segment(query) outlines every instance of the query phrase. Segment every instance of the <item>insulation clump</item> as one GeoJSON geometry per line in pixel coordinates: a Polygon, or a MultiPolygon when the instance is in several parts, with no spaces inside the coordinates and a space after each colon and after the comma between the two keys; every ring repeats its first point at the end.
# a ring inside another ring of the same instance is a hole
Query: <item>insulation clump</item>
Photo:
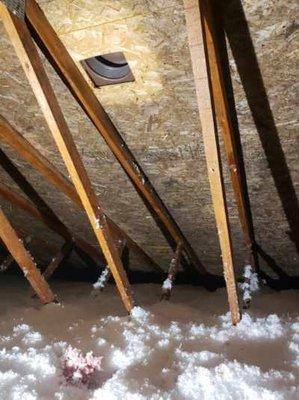
{"type": "Polygon", "coordinates": [[[63,364],[62,368],[63,370],[63,375],[67,383],[72,385],[81,386],[83,385],[88,386],[95,372],[101,370],[101,361],[102,357],[93,356],[93,352],[89,352],[84,355],[79,349],[68,346],[62,360],[63,364]]]}
{"type": "Polygon", "coordinates": [[[108,267],[106,267],[103,271],[98,279],[93,285],[94,289],[100,289],[100,290],[104,289],[105,286],[109,278],[110,272],[108,267]]]}
{"type": "Polygon", "coordinates": [[[258,277],[257,273],[254,272],[251,265],[246,265],[244,269],[244,275],[243,273],[244,278],[244,282],[240,284],[240,287],[243,292],[243,302],[245,306],[249,305],[252,299],[252,293],[253,293],[259,290],[259,284],[258,277]]]}

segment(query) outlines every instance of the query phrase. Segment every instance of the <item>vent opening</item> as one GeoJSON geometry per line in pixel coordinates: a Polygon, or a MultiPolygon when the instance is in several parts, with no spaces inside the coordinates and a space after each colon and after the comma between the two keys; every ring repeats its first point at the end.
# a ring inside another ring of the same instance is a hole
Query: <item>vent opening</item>
{"type": "Polygon", "coordinates": [[[127,61],[123,53],[121,52],[116,52],[114,53],[100,55],[83,60],[81,63],[90,78],[96,87],[126,82],[130,82],[134,81],[134,77],[127,61]]]}

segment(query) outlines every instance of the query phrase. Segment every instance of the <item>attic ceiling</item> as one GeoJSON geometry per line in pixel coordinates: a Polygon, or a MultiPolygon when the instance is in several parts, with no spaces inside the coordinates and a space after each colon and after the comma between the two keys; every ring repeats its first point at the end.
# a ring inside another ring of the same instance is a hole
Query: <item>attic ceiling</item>
{"type": "MultiPolygon", "coordinates": [[[[90,82],[80,64],[81,60],[101,54],[123,51],[135,78],[134,82],[94,89],[96,95],[142,166],[205,266],[212,272],[221,274],[221,260],[210,195],[184,17],[183,2],[178,0],[79,1],[45,0],[38,2],[85,77],[90,82]]],[[[298,183],[298,150],[296,103],[296,24],[294,20],[297,3],[293,0],[287,3],[283,0],[243,1],[244,15],[239,0],[222,2],[217,0],[219,15],[223,15],[229,43],[230,67],[257,243],[279,265],[290,274],[298,274],[298,259],[294,242],[298,233],[298,209],[293,201],[298,183]],[[254,48],[246,31],[246,20],[254,48]],[[258,58],[256,65],[252,48],[258,58]]],[[[95,189],[106,212],[166,270],[170,259],[170,249],[119,165],[100,136],[49,64],[44,60],[47,70],[61,106],[95,189]]],[[[56,166],[67,175],[65,168],[27,81],[1,24],[0,25],[0,113],[56,166]]],[[[64,196],[46,182],[27,164],[5,145],[0,146],[14,160],[28,179],[63,221],[77,233],[96,244],[84,214],[73,207],[64,196]]],[[[61,244],[61,239],[52,233],[40,223],[32,220],[0,198],[0,202],[15,225],[22,227],[44,241],[45,247],[32,244],[32,254],[46,264],[61,244]]],[[[237,270],[241,271],[244,258],[242,238],[228,173],[224,162],[225,179],[237,270]]],[[[15,186],[1,169],[0,178],[6,183],[15,186]]],[[[143,268],[136,260],[134,267],[143,268]]]]}

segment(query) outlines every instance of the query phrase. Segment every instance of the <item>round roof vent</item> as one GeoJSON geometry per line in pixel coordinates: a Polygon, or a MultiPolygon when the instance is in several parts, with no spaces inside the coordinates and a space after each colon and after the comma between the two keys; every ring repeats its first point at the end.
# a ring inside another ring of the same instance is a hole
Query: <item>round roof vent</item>
{"type": "Polygon", "coordinates": [[[96,56],[85,60],[81,62],[84,68],[92,80],[96,87],[112,84],[134,81],[134,77],[128,64],[123,53],[121,52],[114,53],[96,56]]]}

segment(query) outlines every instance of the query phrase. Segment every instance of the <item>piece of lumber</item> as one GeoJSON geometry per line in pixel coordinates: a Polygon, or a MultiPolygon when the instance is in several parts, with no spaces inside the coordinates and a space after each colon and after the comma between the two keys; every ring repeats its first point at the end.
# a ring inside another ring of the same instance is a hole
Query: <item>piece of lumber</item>
{"type": "MultiPolygon", "coordinates": [[[[0,266],[0,270],[1,272],[5,272],[14,261],[13,255],[9,254],[8,255],[2,262],[0,266]]],[[[31,239],[31,236],[26,236],[23,242],[24,244],[24,246],[30,243],[31,239]]],[[[22,240],[21,237],[20,239],[22,240]]]]}
{"type": "Polygon", "coordinates": [[[247,249],[248,257],[245,264],[250,263],[256,271],[258,269],[257,256],[254,246],[255,241],[254,236],[253,226],[249,209],[244,193],[245,182],[243,182],[240,167],[240,163],[234,136],[234,132],[224,80],[221,64],[220,54],[218,46],[212,9],[211,2],[206,0],[200,0],[203,19],[203,24],[211,77],[211,83],[213,95],[213,101],[218,122],[220,126],[227,160],[230,172],[231,179],[243,234],[244,243],[247,249]]]}
{"type": "MultiPolygon", "coordinates": [[[[70,240],[72,236],[67,230],[67,228],[62,226],[62,224],[57,224],[50,220],[48,218],[43,212],[43,210],[39,209],[35,206],[26,198],[19,194],[17,191],[3,183],[0,182],[0,195],[7,200],[11,204],[16,206],[34,218],[39,220],[46,224],[51,230],[62,237],[66,240],[70,240]]],[[[93,246],[84,240],[78,237],[74,236],[75,243],[81,250],[89,255],[93,260],[96,264],[101,263],[105,263],[105,260],[102,254],[97,251],[93,246]]],[[[0,152],[1,155],[1,149],[0,152]]]]}
{"type": "Polygon", "coordinates": [[[50,263],[45,270],[42,275],[43,275],[44,279],[48,281],[49,279],[62,262],[66,260],[66,259],[70,254],[74,246],[74,242],[72,241],[67,241],[58,252],[55,257],[53,257],[50,263]]]}
{"type": "Polygon", "coordinates": [[[29,198],[42,217],[44,223],[52,230],[60,233],[66,240],[70,240],[72,236],[69,230],[62,222],[58,217],[38,193],[31,184],[10,159],[4,152],[0,147],[0,165],[28,198],[29,198]]]}
{"type": "Polygon", "coordinates": [[[36,35],[37,43],[42,43],[42,50],[45,49],[48,57],[52,62],[68,87],[96,128],[102,136],[133,184],[137,192],[154,218],[169,244],[175,252],[178,243],[182,241],[186,253],[191,264],[185,263],[186,268],[198,269],[203,274],[208,274],[192,247],[182,232],[174,219],[140,166],[106,112],[105,111],[92,90],[77,67],[74,61],[57,35],[35,0],[26,0],[26,15],[31,31],[36,35]]]}
{"type": "Polygon", "coordinates": [[[134,306],[134,303],[131,288],[114,242],[110,226],[94,192],[78,151],[74,142],[44,68],[37,50],[25,23],[12,15],[4,5],[0,3],[1,16],[4,26],[13,46],[42,111],[51,133],[67,168],[69,174],[75,186],[100,246],[106,259],[115,281],[124,305],[129,313],[134,306]]]}
{"type": "Polygon", "coordinates": [[[183,248],[181,243],[179,243],[175,252],[174,253],[172,258],[170,264],[167,277],[162,286],[162,292],[161,299],[169,300],[174,282],[177,274],[182,254],[182,250],[183,248]]]}
{"type": "MultiPolygon", "coordinates": [[[[46,241],[39,237],[38,240],[35,236],[34,238],[33,236],[32,241],[37,241],[37,242],[41,249],[42,249],[45,251],[50,253],[53,252],[54,248],[52,244],[46,241]]],[[[31,234],[31,233],[23,228],[18,228],[14,227],[15,231],[19,237],[23,240],[28,236],[32,235],[31,234]]],[[[0,236],[0,244],[3,245],[5,244],[3,242],[0,236]]]]}
{"type": "Polygon", "coordinates": [[[222,259],[230,309],[231,313],[232,323],[235,324],[240,320],[240,313],[234,268],[232,246],[229,225],[221,167],[220,154],[217,137],[216,124],[211,95],[209,80],[210,80],[206,55],[201,15],[198,0],[184,0],[187,30],[193,71],[202,130],[209,181],[216,222],[222,255],[222,259]]]}
{"type": "MultiPolygon", "coordinates": [[[[6,143],[11,147],[22,157],[44,176],[44,178],[64,194],[80,209],[84,209],[80,199],[73,184],[52,164],[23,136],[14,128],[11,125],[4,117],[0,115],[0,140],[6,143]]],[[[141,262],[160,273],[163,271],[159,265],[132,239],[111,219],[106,215],[108,221],[116,236],[123,237],[127,240],[128,245],[133,252],[138,256],[141,262]]],[[[80,241],[79,246],[83,250],[84,243],[80,241]]]]}
{"type": "MultiPolygon", "coordinates": [[[[42,274],[43,278],[47,281],[48,281],[55,271],[61,264],[64,260],[65,261],[70,254],[74,246],[74,242],[72,241],[66,241],[58,252],[55,257],[53,257],[51,261],[42,274]]],[[[37,295],[33,292],[32,297],[34,297],[37,295]]]]}
{"type": "Polygon", "coordinates": [[[14,258],[17,263],[23,271],[24,275],[30,283],[32,287],[37,294],[40,299],[44,304],[49,303],[55,301],[55,296],[37,268],[30,254],[25,248],[23,243],[6,217],[1,208],[0,209],[0,236],[5,245],[10,253],[14,258]]]}
{"type": "MultiPolygon", "coordinates": [[[[110,270],[108,266],[106,266],[101,273],[99,278],[98,279],[93,285],[94,289],[97,290],[103,291],[110,278],[111,274],[110,270]]],[[[120,257],[122,257],[123,252],[126,246],[126,240],[119,240],[116,242],[116,246],[119,253],[120,257]]]]}

